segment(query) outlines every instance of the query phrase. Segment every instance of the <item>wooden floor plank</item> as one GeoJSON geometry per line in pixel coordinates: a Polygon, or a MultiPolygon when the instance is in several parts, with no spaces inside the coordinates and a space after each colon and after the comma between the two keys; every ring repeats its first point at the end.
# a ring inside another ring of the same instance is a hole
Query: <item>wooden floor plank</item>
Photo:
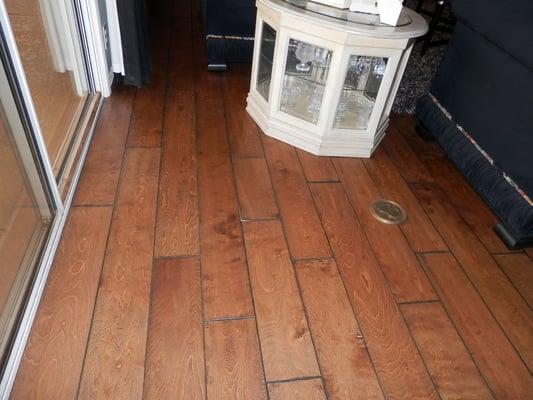
{"type": "Polygon", "coordinates": [[[207,398],[221,400],[267,400],[266,387],[261,366],[259,347],[255,322],[253,319],[245,319],[206,323],[205,328],[206,362],[207,376],[207,398]]]}
{"type": "Polygon", "coordinates": [[[201,253],[204,288],[204,319],[247,316],[253,315],[253,308],[251,299],[245,253],[238,211],[237,200],[233,183],[230,159],[228,154],[200,155],[199,162],[200,227],[201,241],[201,253]]]}
{"type": "Polygon", "coordinates": [[[165,75],[166,69],[166,65],[154,65],[153,75],[152,80],[149,85],[137,91],[134,105],[131,125],[127,145],[130,147],[160,147],[161,143],[163,120],[166,86],[166,80],[165,75]]]}
{"type": "Polygon", "coordinates": [[[19,369],[10,399],[74,399],[77,393],[96,295],[101,270],[112,211],[111,207],[76,207],[71,210],[46,286],[19,369]]]}
{"type": "Polygon", "coordinates": [[[368,354],[365,343],[352,309],[334,260],[324,260],[322,261],[305,261],[297,262],[296,267],[297,275],[308,317],[311,331],[317,351],[322,374],[329,399],[348,400],[356,400],[383,399],[384,397],[368,354]]]}
{"type": "Polygon", "coordinates": [[[127,150],[125,161],[102,274],[82,378],[79,398],[84,399],[104,398],[129,399],[140,399],[142,395],[149,305],[150,281],[152,265],[157,186],[160,149],[133,148],[127,150]]]}
{"type": "Polygon", "coordinates": [[[533,366],[533,313],[526,303],[476,236],[465,223],[445,197],[443,193],[434,186],[422,186],[414,189],[416,194],[455,256],[504,330],[531,370],[533,366]]]}
{"type": "Polygon", "coordinates": [[[496,260],[507,276],[511,281],[526,301],[530,307],[533,307],[533,259],[530,259],[526,254],[503,254],[494,256],[496,260]]]}
{"type": "Polygon", "coordinates": [[[196,160],[196,136],[193,94],[189,91],[170,90],[166,99],[166,110],[164,128],[158,202],[158,215],[156,228],[155,257],[169,257],[199,255],[198,195],[197,191],[196,160]]]}
{"type": "Polygon", "coordinates": [[[338,182],[339,179],[333,165],[330,157],[320,157],[300,149],[296,149],[305,177],[308,182],[338,182]]]}
{"type": "Polygon", "coordinates": [[[384,197],[401,205],[405,210],[407,214],[407,220],[401,227],[413,249],[416,252],[445,251],[447,247],[404,180],[396,168],[392,163],[386,154],[383,149],[378,148],[374,153],[372,158],[364,161],[366,167],[384,197]]]}
{"type": "Polygon", "coordinates": [[[427,162],[427,164],[438,185],[447,193],[447,197],[459,212],[465,221],[476,234],[480,240],[491,253],[507,252],[508,250],[504,243],[497,236],[493,229],[498,222],[497,218],[492,213],[488,207],[469,185],[456,168],[447,160],[436,160],[427,162]]]}
{"type": "Polygon", "coordinates": [[[113,87],[113,93],[111,97],[105,100],[99,118],[76,191],[73,202],[74,205],[113,205],[115,198],[129,126],[135,94],[135,90],[130,87],[120,87],[113,87]]]}
{"type": "Polygon", "coordinates": [[[203,400],[205,396],[205,378],[201,297],[200,264],[197,258],[159,260],[155,263],[152,281],[152,295],[150,307],[150,316],[148,332],[146,370],[144,389],[144,399],[166,399],[203,400]]]}
{"type": "Polygon", "coordinates": [[[256,222],[246,222],[243,226],[255,307],[266,377],[267,381],[285,380],[319,375],[317,362],[295,277],[292,264],[284,237],[280,221],[258,221],[256,222]]]}
{"type": "Polygon", "coordinates": [[[452,256],[446,253],[421,255],[422,262],[445,307],[453,320],[456,328],[463,339],[472,356],[496,398],[507,399],[530,399],[533,388],[533,380],[528,370],[496,322],[488,309],[458,264],[452,256]]]}
{"type": "Polygon", "coordinates": [[[391,124],[398,129],[400,133],[406,140],[415,153],[421,161],[440,159],[444,159],[446,158],[445,154],[434,141],[424,139],[414,130],[417,122],[416,117],[412,115],[407,115],[391,114],[391,124]]]}
{"type": "Polygon", "coordinates": [[[415,182],[422,183],[433,183],[434,179],[431,174],[421,160],[417,156],[404,137],[399,132],[395,126],[391,125],[387,130],[386,136],[383,141],[383,145],[388,155],[406,182],[411,183],[415,182]]]}
{"type": "Polygon", "coordinates": [[[264,158],[247,158],[234,158],[233,162],[237,191],[239,199],[241,218],[245,220],[279,218],[279,213],[274,194],[267,165],[264,158]]]}
{"type": "Polygon", "coordinates": [[[320,379],[311,379],[307,380],[302,380],[289,382],[269,383],[268,386],[269,396],[270,400],[326,400],[323,386],[320,379]]]}
{"type": "Polygon", "coordinates": [[[385,275],[397,302],[409,302],[435,300],[436,296],[415,255],[400,228],[396,225],[384,224],[374,218],[369,211],[372,203],[381,197],[380,193],[361,160],[350,158],[343,159],[335,159],[334,163],[347,194],[385,275]]]}
{"type": "Polygon", "coordinates": [[[438,396],[396,304],[376,259],[340,184],[311,184],[311,190],[337,261],[338,267],[359,322],[386,398],[436,399],[438,396]]]}
{"type": "Polygon", "coordinates": [[[254,121],[246,111],[246,100],[250,85],[250,65],[242,64],[236,64],[223,74],[222,78],[225,108],[232,154],[241,157],[263,157],[263,152],[259,134],[259,129],[254,121]]]}
{"type": "Polygon", "coordinates": [[[492,399],[493,397],[484,380],[470,356],[461,339],[440,303],[420,303],[418,304],[408,304],[400,306],[401,310],[424,360],[439,392],[442,399],[492,399]]]}
{"type": "Polygon", "coordinates": [[[291,254],[294,259],[307,259],[326,258],[331,256],[331,252],[314,205],[294,148],[277,140],[263,136],[263,144],[273,184],[276,194],[291,254]]]}

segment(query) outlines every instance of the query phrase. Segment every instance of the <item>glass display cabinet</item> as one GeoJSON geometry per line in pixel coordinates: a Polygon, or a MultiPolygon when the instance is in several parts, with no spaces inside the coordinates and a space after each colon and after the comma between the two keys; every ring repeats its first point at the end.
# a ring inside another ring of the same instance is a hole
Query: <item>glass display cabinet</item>
{"type": "Polygon", "coordinates": [[[257,0],[256,42],[247,110],[263,131],[268,135],[318,155],[337,156],[369,157],[384,136],[388,123],[390,110],[416,37],[422,36],[428,29],[424,19],[413,11],[404,8],[397,26],[381,25],[378,15],[351,12],[304,0],[257,0]]]}

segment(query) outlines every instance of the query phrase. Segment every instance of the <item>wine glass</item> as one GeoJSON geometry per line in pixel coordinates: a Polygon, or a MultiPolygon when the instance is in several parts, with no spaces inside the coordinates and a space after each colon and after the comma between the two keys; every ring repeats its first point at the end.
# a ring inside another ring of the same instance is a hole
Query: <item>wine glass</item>
{"type": "Polygon", "coordinates": [[[324,90],[325,89],[321,86],[316,86],[311,97],[309,106],[308,107],[308,111],[312,113],[317,113],[320,109],[324,90]]]}
{"type": "Polygon", "coordinates": [[[309,64],[314,58],[314,46],[304,42],[298,42],[295,54],[298,59],[300,63],[296,65],[296,70],[299,72],[305,73],[310,71],[311,67],[309,64]]]}
{"type": "Polygon", "coordinates": [[[296,104],[296,100],[297,96],[301,94],[301,88],[297,81],[286,76],[283,88],[282,93],[286,100],[286,106],[290,108],[294,108],[296,104]]]}

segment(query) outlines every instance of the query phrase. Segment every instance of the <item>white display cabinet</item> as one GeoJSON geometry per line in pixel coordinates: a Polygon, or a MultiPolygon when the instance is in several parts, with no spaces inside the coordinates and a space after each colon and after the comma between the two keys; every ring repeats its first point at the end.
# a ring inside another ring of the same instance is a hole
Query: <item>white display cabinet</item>
{"type": "Polygon", "coordinates": [[[317,155],[338,156],[369,157],[383,137],[389,121],[389,114],[414,42],[414,38],[421,36],[428,30],[424,19],[413,11],[404,8],[396,27],[381,24],[377,15],[357,13],[303,0],[258,0],[254,56],[250,91],[248,97],[247,111],[266,134],[317,155]]]}

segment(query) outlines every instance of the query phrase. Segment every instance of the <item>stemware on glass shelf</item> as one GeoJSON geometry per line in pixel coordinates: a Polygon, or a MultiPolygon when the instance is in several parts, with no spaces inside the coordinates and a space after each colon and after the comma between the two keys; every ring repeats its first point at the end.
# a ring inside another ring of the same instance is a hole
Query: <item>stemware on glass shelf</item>
{"type": "Polygon", "coordinates": [[[280,106],[280,110],[295,117],[306,121],[315,124],[317,123],[321,107],[332,55],[332,51],[306,42],[290,39],[287,52],[287,59],[285,69],[280,106]]]}

